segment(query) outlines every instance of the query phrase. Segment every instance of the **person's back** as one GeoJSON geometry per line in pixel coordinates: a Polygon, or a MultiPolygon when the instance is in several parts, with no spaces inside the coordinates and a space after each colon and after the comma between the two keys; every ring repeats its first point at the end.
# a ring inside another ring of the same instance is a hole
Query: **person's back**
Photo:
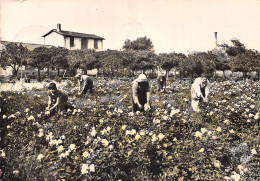
{"type": "Polygon", "coordinates": [[[166,86],[166,76],[162,75],[159,75],[157,78],[158,87],[158,91],[165,90],[166,86]]]}
{"type": "Polygon", "coordinates": [[[62,90],[58,90],[58,88],[53,94],[49,92],[48,93],[48,94],[51,98],[52,103],[50,104],[55,104],[56,101],[59,96],[60,99],[60,103],[58,104],[62,105],[66,105],[68,101],[68,95],[64,92],[62,90]]]}
{"type": "Polygon", "coordinates": [[[93,80],[90,76],[86,75],[82,75],[81,77],[81,81],[85,82],[86,83],[93,83],[93,80]]]}
{"type": "Polygon", "coordinates": [[[90,76],[86,75],[81,75],[81,79],[80,82],[82,87],[80,88],[82,88],[82,92],[83,94],[87,92],[89,90],[90,93],[92,93],[93,89],[93,80],[90,76]]]}
{"type": "Polygon", "coordinates": [[[140,74],[137,79],[133,81],[132,88],[132,108],[133,112],[140,111],[144,111],[144,105],[147,104],[149,105],[150,97],[150,89],[148,80],[144,74],[140,74]]]}
{"type": "Polygon", "coordinates": [[[199,102],[206,102],[208,101],[208,97],[210,84],[207,78],[202,75],[202,76],[195,79],[191,87],[191,104],[193,111],[199,112],[200,111],[199,106],[199,102]]]}
{"type": "Polygon", "coordinates": [[[146,82],[137,82],[137,86],[138,85],[136,89],[137,89],[136,92],[136,93],[138,96],[139,97],[146,97],[146,94],[149,90],[149,85],[148,81],[146,82]]]}
{"type": "Polygon", "coordinates": [[[48,89],[49,89],[47,93],[49,98],[47,110],[53,111],[56,110],[59,112],[64,111],[68,102],[68,95],[64,92],[62,90],[58,90],[55,83],[50,83],[48,89]]]}

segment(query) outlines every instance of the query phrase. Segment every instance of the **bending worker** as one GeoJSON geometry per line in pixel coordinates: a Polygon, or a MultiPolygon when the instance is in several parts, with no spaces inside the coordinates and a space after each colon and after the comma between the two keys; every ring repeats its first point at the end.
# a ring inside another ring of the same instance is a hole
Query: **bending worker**
{"type": "Polygon", "coordinates": [[[200,102],[208,102],[208,97],[210,86],[210,84],[208,80],[205,76],[205,74],[202,74],[201,77],[196,78],[194,81],[194,82],[191,87],[191,104],[192,110],[196,112],[200,112],[199,105],[200,102]]]}
{"type": "Polygon", "coordinates": [[[56,112],[56,111],[60,113],[61,112],[65,110],[68,102],[68,95],[64,92],[62,90],[58,90],[55,83],[50,83],[48,87],[48,89],[49,89],[47,93],[49,98],[47,110],[51,111],[52,112],[56,112]]]}
{"type": "Polygon", "coordinates": [[[79,93],[80,95],[85,94],[89,91],[90,95],[93,91],[93,80],[90,76],[86,75],[77,74],[75,77],[78,79],[79,83],[79,93]]]}
{"type": "Polygon", "coordinates": [[[143,112],[144,111],[146,106],[150,107],[149,103],[150,99],[150,88],[149,84],[148,79],[147,79],[145,74],[140,74],[137,79],[133,81],[132,88],[132,111],[135,113],[137,111],[143,112]]]}
{"type": "Polygon", "coordinates": [[[160,73],[159,73],[157,78],[158,90],[158,91],[162,91],[160,92],[165,91],[166,87],[166,76],[160,73]]]}

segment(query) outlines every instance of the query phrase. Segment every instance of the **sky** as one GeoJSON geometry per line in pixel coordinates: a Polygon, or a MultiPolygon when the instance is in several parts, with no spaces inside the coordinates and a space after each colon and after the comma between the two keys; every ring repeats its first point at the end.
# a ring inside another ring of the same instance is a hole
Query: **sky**
{"type": "Polygon", "coordinates": [[[29,43],[43,44],[43,35],[52,29],[56,29],[58,23],[61,23],[61,29],[67,31],[71,31],[89,34],[94,34],[106,38],[103,42],[103,50],[111,49],[121,50],[126,39],[134,40],[140,37],[146,37],[151,39],[156,53],[168,53],[173,52],[186,54],[193,51],[205,51],[212,50],[215,46],[215,37],[214,32],[217,32],[217,40],[218,44],[226,43],[231,44],[230,40],[234,38],[239,39],[249,49],[254,49],[260,51],[260,0],[156,0],[1,0],[0,15],[0,32],[1,40],[29,43]]]}

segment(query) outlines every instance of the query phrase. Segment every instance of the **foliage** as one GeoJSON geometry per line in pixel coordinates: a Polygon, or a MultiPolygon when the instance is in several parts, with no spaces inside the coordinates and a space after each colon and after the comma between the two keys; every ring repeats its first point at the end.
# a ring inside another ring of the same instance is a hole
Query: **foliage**
{"type": "Polygon", "coordinates": [[[52,57],[52,53],[49,48],[43,47],[38,47],[31,51],[30,56],[30,60],[29,58],[28,64],[29,66],[34,67],[38,69],[38,80],[40,81],[41,79],[40,74],[40,70],[41,70],[46,67],[50,66],[51,63],[50,62],[52,57]]]}
{"type": "Polygon", "coordinates": [[[211,52],[212,54],[216,56],[217,60],[215,61],[216,69],[217,70],[225,70],[230,69],[228,65],[228,64],[230,60],[230,59],[227,53],[225,53],[227,52],[221,49],[213,49],[211,52]]]}
{"type": "Polygon", "coordinates": [[[16,77],[19,70],[19,69],[22,65],[26,63],[29,53],[28,49],[20,44],[14,43],[10,43],[6,45],[6,49],[2,52],[0,60],[0,63],[1,67],[11,66],[14,71],[14,74],[16,77]]]}
{"type": "Polygon", "coordinates": [[[26,61],[26,54],[27,50],[20,45],[15,44],[11,44],[6,47],[11,51],[3,51],[0,63],[3,66],[11,65],[17,72],[22,62],[22,63],[28,67],[38,68],[38,76],[40,79],[40,70],[47,67],[49,76],[49,68],[54,68],[58,69],[58,75],[60,68],[72,70],[71,74],[75,75],[75,69],[80,68],[84,70],[84,74],[89,69],[97,68],[99,73],[105,76],[132,76],[137,71],[144,71],[153,76],[156,68],[159,67],[165,69],[168,76],[169,71],[173,69],[178,70],[181,77],[191,77],[198,76],[202,73],[206,73],[210,76],[217,70],[229,70],[246,72],[247,71],[259,71],[259,66],[254,66],[259,64],[259,52],[246,49],[245,45],[236,39],[231,40],[233,45],[231,46],[224,43],[220,45],[221,49],[217,49],[207,52],[193,52],[186,56],[185,54],[175,52],[167,53],[155,54],[153,50],[153,45],[151,40],[145,36],[132,41],[126,40],[123,46],[124,51],[110,50],[96,52],[92,50],[87,51],[77,50],[69,50],[59,47],[53,47],[49,49],[41,47],[32,51],[27,64],[26,61]],[[13,57],[17,56],[21,58],[11,58],[11,53],[13,57]]]}
{"type": "Polygon", "coordinates": [[[89,52],[85,52],[84,56],[84,60],[83,62],[84,68],[82,69],[88,70],[86,69],[90,69],[99,68],[100,67],[100,63],[99,62],[96,58],[95,53],[94,51],[87,51],[89,52]]]}
{"type": "Polygon", "coordinates": [[[153,44],[150,38],[148,38],[145,36],[146,37],[142,37],[135,39],[137,40],[131,41],[128,39],[125,40],[123,47],[124,50],[145,50],[149,51],[153,50],[153,44]]]}
{"type": "Polygon", "coordinates": [[[233,57],[231,57],[231,60],[229,64],[231,68],[231,70],[236,71],[248,72],[255,71],[260,71],[260,67],[255,65],[260,65],[260,56],[259,52],[252,50],[246,50],[246,52],[238,54],[237,56],[233,57]]]}
{"type": "Polygon", "coordinates": [[[82,63],[84,59],[84,52],[81,50],[70,50],[68,53],[67,57],[69,66],[69,69],[80,68],[82,63]]]}
{"type": "Polygon", "coordinates": [[[52,65],[56,68],[63,68],[65,69],[69,67],[67,56],[68,54],[68,49],[61,47],[51,47],[51,49],[49,49],[51,54],[51,60],[50,58],[51,65],[52,65]]]}
{"type": "Polygon", "coordinates": [[[212,75],[212,74],[216,68],[215,63],[214,63],[216,60],[216,56],[214,55],[210,52],[194,52],[194,53],[187,55],[189,56],[185,59],[182,59],[182,60],[179,65],[179,68],[182,73],[184,73],[184,77],[185,76],[191,75],[192,77],[195,75],[199,76],[203,73],[205,73],[209,75],[209,76],[212,75]]]}
{"type": "MultiPolygon", "coordinates": [[[[151,107],[149,111],[133,116],[128,113],[131,109],[131,84],[127,81],[100,78],[95,81],[95,92],[91,95],[77,96],[76,91],[63,84],[58,84],[59,88],[68,93],[74,109],[69,109],[62,114],[49,115],[44,109],[47,101],[46,90],[34,91],[23,90],[16,92],[3,92],[3,96],[6,100],[6,113],[2,117],[0,126],[1,132],[1,138],[0,168],[3,172],[1,179],[8,180],[103,180],[224,180],[238,177],[245,180],[256,180],[259,172],[259,125],[258,121],[259,113],[255,108],[257,91],[255,87],[260,85],[250,81],[245,82],[239,81],[211,82],[210,102],[201,105],[202,112],[198,113],[190,112],[190,84],[186,81],[168,81],[166,93],[155,92],[156,87],[152,86],[151,107]],[[174,88],[174,94],[169,90],[174,88]]],[[[152,79],[150,84],[155,86],[156,80],[152,79]]]]}
{"type": "Polygon", "coordinates": [[[245,53],[246,49],[245,45],[242,43],[237,39],[233,39],[232,41],[231,39],[232,44],[234,45],[229,47],[226,49],[226,51],[228,54],[228,55],[232,56],[236,56],[241,53],[245,53]]]}

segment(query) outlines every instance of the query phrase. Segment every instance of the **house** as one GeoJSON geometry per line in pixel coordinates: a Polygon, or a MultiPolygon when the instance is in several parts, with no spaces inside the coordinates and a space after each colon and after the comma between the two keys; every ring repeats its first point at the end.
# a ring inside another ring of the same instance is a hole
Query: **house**
{"type": "Polygon", "coordinates": [[[93,34],[87,34],[69,31],[65,31],[61,29],[61,24],[57,24],[57,29],[53,29],[51,30],[47,33],[43,35],[44,39],[44,44],[52,45],[66,48],[72,50],[80,49],[81,50],[88,50],[90,49],[98,51],[102,51],[103,49],[103,42],[104,38],[98,36],[93,34]]]}

